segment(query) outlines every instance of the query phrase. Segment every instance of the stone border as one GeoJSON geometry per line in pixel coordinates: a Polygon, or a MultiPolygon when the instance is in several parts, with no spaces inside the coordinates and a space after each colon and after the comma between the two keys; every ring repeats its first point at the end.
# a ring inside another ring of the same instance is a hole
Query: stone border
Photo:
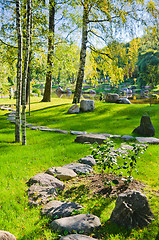
{"type": "MultiPolygon", "coordinates": [[[[81,135],[90,136],[91,134],[96,136],[99,135],[103,138],[105,137],[105,141],[107,137],[108,138],[119,138],[124,141],[136,141],[140,143],[144,143],[156,145],[159,145],[159,139],[154,137],[135,137],[128,135],[123,135],[123,136],[115,134],[116,135],[112,135],[107,133],[88,133],[85,131],[74,131],[70,130],[70,131],[58,129],[52,129],[45,126],[38,126],[27,123],[26,126],[26,127],[31,129],[32,130],[38,130],[46,132],[53,132],[58,133],[75,135],[79,136],[81,135]]],[[[7,121],[8,119],[11,123],[15,124],[15,110],[14,110],[9,106],[11,105],[4,106],[6,105],[2,105],[1,107],[0,105],[0,109],[3,110],[12,111],[9,113],[5,114],[7,117],[7,121]]],[[[99,138],[98,136],[97,138],[99,138]]]]}

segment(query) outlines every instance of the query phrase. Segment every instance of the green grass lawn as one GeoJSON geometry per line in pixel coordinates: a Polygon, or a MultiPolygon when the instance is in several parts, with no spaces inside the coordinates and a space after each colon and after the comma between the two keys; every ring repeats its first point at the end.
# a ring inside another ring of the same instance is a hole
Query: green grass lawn
{"type": "MultiPolygon", "coordinates": [[[[9,231],[16,236],[18,240],[26,240],[33,239],[37,240],[52,239],[59,239],[58,234],[51,231],[48,226],[48,220],[40,216],[40,208],[30,208],[28,205],[26,182],[33,176],[38,173],[42,172],[53,166],[61,166],[76,160],[91,153],[91,151],[88,145],[74,143],[75,136],[68,134],[67,135],[50,132],[34,131],[27,128],[27,145],[23,146],[14,142],[14,125],[8,122],[4,114],[8,112],[0,110],[0,177],[1,185],[0,192],[1,196],[0,201],[0,230],[4,230],[9,231]]],[[[65,130],[73,130],[86,131],[89,133],[108,133],[112,134],[131,135],[134,128],[138,126],[142,115],[148,114],[150,117],[156,131],[155,137],[159,138],[159,105],[133,105],[124,105],[110,104],[98,102],[94,103],[96,108],[93,112],[76,114],[72,115],[66,113],[71,105],[71,100],[57,99],[52,99],[52,103],[41,103],[39,98],[32,99],[31,110],[31,116],[27,115],[27,122],[32,124],[65,130]]],[[[106,199],[97,197],[89,199],[85,193],[79,200],[85,208],[84,213],[90,212],[100,217],[102,223],[102,227],[96,234],[99,239],[122,239],[138,239],[155,240],[159,239],[159,208],[158,204],[159,196],[159,169],[158,165],[159,157],[159,146],[149,146],[147,150],[138,162],[138,166],[139,174],[134,175],[135,179],[140,180],[146,185],[145,193],[149,200],[150,206],[155,216],[155,220],[147,228],[129,231],[118,227],[108,222],[111,212],[114,208],[115,200],[106,199]]],[[[0,105],[6,103],[6,104],[15,103],[15,100],[0,99],[0,105]]]]}

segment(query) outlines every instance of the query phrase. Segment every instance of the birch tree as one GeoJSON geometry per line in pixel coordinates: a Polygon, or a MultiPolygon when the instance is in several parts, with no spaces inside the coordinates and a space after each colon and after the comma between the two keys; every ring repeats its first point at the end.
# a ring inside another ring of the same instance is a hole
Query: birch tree
{"type": "Polygon", "coordinates": [[[48,48],[47,65],[46,80],[44,94],[42,101],[45,102],[51,102],[51,97],[52,83],[52,79],[53,63],[53,59],[54,45],[54,41],[55,23],[55,0],[49,0],[49,27],[48,44],[48,48]]]}
{"type": "Polygon", "coordinates": [[[15,142],[21,142],[21,97],[22,79],[22,39],[21,22],[21,5],[20,0],[16,0],[16,27],[17,31],[18,45],[18,53],[17,70],[17,80],[16,97],[16,112],[15,129],[15,142]]]}
{"type": "Polygon", "coordinates": [[[22,145],[26,145],[26,116],[25,112],[26,108],[26,86],[28,71],[29,54],[30,42],[30,36],[31,18],[31,6],[32,2],[31,0],[27,0],[27,22],[26,39],[26,44],[25,55],[24,66],[22,82],[22,145]]]}

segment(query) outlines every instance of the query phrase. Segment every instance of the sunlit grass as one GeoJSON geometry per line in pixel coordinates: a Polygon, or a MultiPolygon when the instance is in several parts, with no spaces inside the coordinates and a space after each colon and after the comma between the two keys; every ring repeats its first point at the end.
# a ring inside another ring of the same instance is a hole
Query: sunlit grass
{"type": "MultiPolygon", "coordinates": [[[[29,208],[26,190],[28,188],[26,184],[30,177],[40,172],[42,172],[53,166],[60,166],[75,161],[91,152],[88,145],[74,143],[75,136],[68,134],[67,135],[50,132],[34,131],[27,128],[27,145],[23,146],[14,142],[14,124],[9,123],[6,116],[4,115],[7,111],[0,111],[0,183],[1,187],[0,192],[1,196],[0,201],[0,229],[9,231],[15,235],[18,240],[26,240],[33,239],[37,240],[44,239],[59,239],[58,234],[51,232],[47,218],[41,218],[39,208],[29,208]]],[[[32,124],[65,130],[77,130],[97,133],[124,134],[132,135],[133,129],[138,126],[142,115],[147,114],[150,116],[156,131],[155,136],[159,138],[159,126],[158,122],[159,116],[159,105],[152,105],[150,108],[149,104],[141,105],[124,105],[110,104],[98,102],[94,103],[96,108],[93,112],[76,114],[66,114],[71,104],[71,100],[57,99],[52,99],[52,103],[40,103],[41,98],[33,98],[31,105],[31,117],[29,115],[27,106],[27,122],[32,124]]],[[[159,179],[158,175],[159,169],[158,165],[159,155],[159,146],[149,146],[147,150],[138,161],[138,165],[139,175],[135,174],[134,177],[142,182],[146,185],[145,192],[149,200],[151,208],[155,216],[155,221],[146,228],[129,231],[120,228],[110,224],[108,220],[115,203],[113,200],[96,197],[89,199],[85,193],[73,194],[71,198],[81,203],[84,207],[83,213],[89,212],[95,214],[100,217],[102,224],[102,228],[96,234],[99,239],[147,239],[157,239],[159,223],[158,215],[159,179]]],[[[0,99],[0,105],[5,104],[14,104],[15,100],[0,99]]]]}

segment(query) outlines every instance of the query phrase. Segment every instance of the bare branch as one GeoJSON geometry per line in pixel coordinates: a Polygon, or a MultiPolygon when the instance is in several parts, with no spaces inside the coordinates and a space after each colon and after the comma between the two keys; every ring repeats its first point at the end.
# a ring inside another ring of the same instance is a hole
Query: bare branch
{"type": "Polygon", "coordinates": [[[92,33],[92,34],[101,39],[106,43],[105,39],[104,38],[93,31],[91,30],[87,31],[91,33],[92,33]]]}

